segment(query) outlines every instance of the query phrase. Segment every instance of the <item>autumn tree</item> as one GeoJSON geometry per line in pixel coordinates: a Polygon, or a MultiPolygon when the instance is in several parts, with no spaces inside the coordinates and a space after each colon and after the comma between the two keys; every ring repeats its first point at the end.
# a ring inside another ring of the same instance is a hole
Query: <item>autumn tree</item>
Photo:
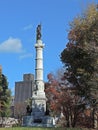
{"type": "Polygon", "coordinates": [[[61,60],[64,65],[66,69],[65,74],[65,76],[70,83],[77,89],[77,94],[86,100],[84,102],[88,104],[86,105],[92,107],[94,111],[97,109],[98,109],[98,74],[98,5],[92,4],[90,5],[89,5],[86,11],[82,14],[73,20],[70,25],[70,30],[68,36],[69,41],[66,46],[66,47],[61,53],[61,60]]]}
{"type": "Polygon", "coordinates": [[[98,95],[98,8],[95,4],[91,4],[87,9],[81,16],[79,16],[72,21],[70,25],[70,29],[68,37],[69,41],[66,46],[66,47],[62,52],[60,57],[62,62],[65,66],[66,69],[65,76],[72,85],[77,88],[78,92],[78,95],[82,95],[80,96],[83,97],[87,100],[88,98],[89,103],[94,106],[95,105],[97,105],[98,101],[98,96],[95,95],[98,95]]]}
{"type": "Polygon", "coordinates": [[[73,88],[68,82],[65,78],[63,73],[59,73],[59,78],[58,76],[54,76],[54,75],[50,73],[48,76],[48,82],[46,84],[45,90],[47,99],[47,103],[49,108],[48,108],[50,112],[51,115],[52,113],[52,116],[57,116],[59,118],[62,113],[63,115],[63,119],[64,123],[63,126],[70,127],[74,127],[76,126],[81,114],[83,114],[85,105],[85,102],[84,101],[80,96],[76,95],[76,90],[74,89],[73,88]]]}

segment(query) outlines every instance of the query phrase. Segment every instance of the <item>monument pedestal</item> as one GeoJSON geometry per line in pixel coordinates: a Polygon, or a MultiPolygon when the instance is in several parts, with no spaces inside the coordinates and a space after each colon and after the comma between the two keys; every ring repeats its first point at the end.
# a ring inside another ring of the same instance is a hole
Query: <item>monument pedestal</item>
{"type": "Polygon", "coordinates": [[[45,114],[46,108],[46,100],[45,93],[40,93],[42,94],[38,93],[40,94],[37,93],[37,95],[33,95],[32,100],[32,110],[31,117],[32,115],[35,121],[39,120],[43,120],[42,119],[45,114]]]}
{"type": "Polygon", "coordinates": [[[23,121],[22,126],[37,127],[55,127],[55,121],[53,117],[47,116],[45,115],[46,109],[46,100],[45,93],[40,91],[37,91],[37,93],[35,92],[33,93],[32,98],[32,112],[30,116],[25,116],[23,117],[23,121]]]}
{"type": "Polygon", "coordinates": [[[55,127],[55,121],[53,117],[47,116],[43,116],[42,120],[38,122],[36,122],[34,121],[34,117],[32,116],[24,116],[23,119],[22,127],[23,126],[27,127],[25,126],[32,127],[55,127]]]}

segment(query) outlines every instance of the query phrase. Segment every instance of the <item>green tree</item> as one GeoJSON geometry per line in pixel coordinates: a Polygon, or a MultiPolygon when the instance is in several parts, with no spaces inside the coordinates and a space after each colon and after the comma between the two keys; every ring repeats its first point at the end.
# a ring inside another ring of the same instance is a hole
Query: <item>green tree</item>
{"type": "Polygon", "coordinates": [[[2,121],[3,121],[3,117],[6,117],[10,115],[10,106],[11,96],[11,92],[8,88],[8,83],[6,77],[6,76],[1,73],[0,74],[0,117],[2,117],[2,121]]]}
{"type": "Polygon", "coordinates": [[[86,99],[84,101],[93,107],[97,107],[98,101],[98,6],[94,4],[92,4],[88,6],[87,10],[84,11],[83,14],[82,14],[73,20],[70,24],[70,30],[68,35],[68,39],[69,41],[66,46],[66,47],[61,53],[61,57],[60,57],[62,62],[65,66],[66,69],[65,76],[69,82],[70,83],[77,89],[77,94],[86,99]]]}

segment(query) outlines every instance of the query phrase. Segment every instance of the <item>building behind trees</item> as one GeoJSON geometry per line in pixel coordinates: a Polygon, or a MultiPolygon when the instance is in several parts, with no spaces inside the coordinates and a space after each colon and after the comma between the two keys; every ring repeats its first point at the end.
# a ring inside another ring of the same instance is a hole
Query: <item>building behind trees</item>
{"type": "Polygon", "coordinates": [[[34,75],[32,74],[24,74],[23,77],[23,81],[21,81],[15,82],[15,92],[14,107],[14,116],[17,117],[21,116],[26,115],[26,108],[29,103],[30,105],[30,99],[32,96],[32,91],[34,90],[32,90],[34,87],[34,75]]]}

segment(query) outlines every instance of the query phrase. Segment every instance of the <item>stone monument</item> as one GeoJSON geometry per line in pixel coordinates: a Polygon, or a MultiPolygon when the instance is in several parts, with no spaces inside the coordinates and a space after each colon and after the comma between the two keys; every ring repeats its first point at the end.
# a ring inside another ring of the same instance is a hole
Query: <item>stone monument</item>
{"type": "Polygon", "coordinates": [[[32,114],[36,123],[37,120],[40,120],[41,122],[43,115],[44,117],[44,114],[46,110],[46,98],[44,90],[43,74],[43,50],[44,44],[42,43],[41,36],[41,25],[38,25],[37,29],[36,44],[35,43],[36,52],[35,67],[35,89],[32,93],[32,114]]]}
{"type": "Polygon", "coordinates": [[[41,39],[41,25],[39,25],[37,26],[36,35],[36,42],[35,47],[36,51],[35,66],[35,83],[34,88],[32,92],[32,98],[31,96],[32,104],[32,112],[30,116],[24,116],[23,119],[23,126],[29,126],[44,127],[54,127],[55,125],[54,119],[53,117],[47,116],[45,115],[46,111],[46,98],[44,90],[43,72],[43,51],[44,45],[41,39]]]}

